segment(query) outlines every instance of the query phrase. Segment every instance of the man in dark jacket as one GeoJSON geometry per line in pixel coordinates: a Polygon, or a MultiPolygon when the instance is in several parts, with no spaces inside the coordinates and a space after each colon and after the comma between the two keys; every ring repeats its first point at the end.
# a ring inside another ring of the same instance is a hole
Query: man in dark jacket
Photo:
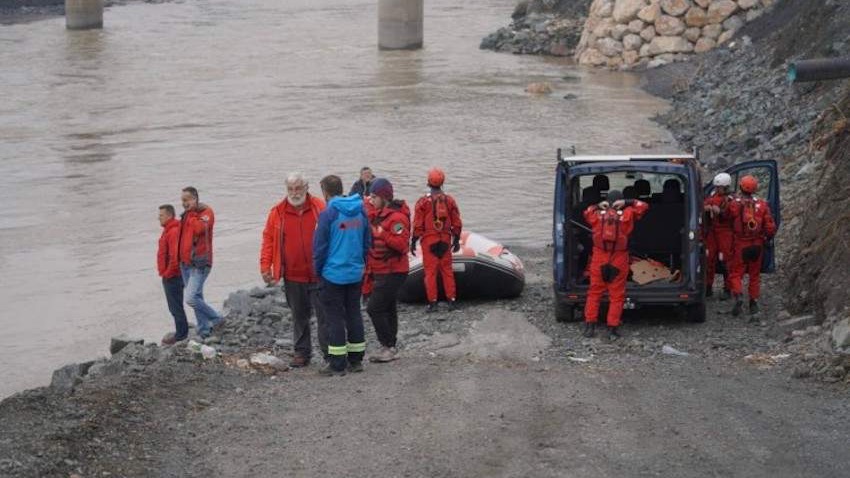
{"type": "Polygon", "coordinates": [[[352,186],[348,195],[350,196],[357,195],[364,199],[369,193],[371,183],[374,178],[371,168],[367,167],[363,167],[360,171],[360,177],[352,186]]]}
{"type": "Polygon", "coordinates": [[[314,269],[320,278],[319,300],[326,316],[328,335],[329,364],[320,371],[324,375],[345,375],[347,365],[349,371],[359,372],[363,371],[362,362],[366,347],[363,321],[360,308],[360,297],[366,257],[371,241],[370,229],[361,198],[357,195],[342,197],[342,183],[339,177],[331,175],[322,179],[320,183],[328,207],[320,213],[313,246],[314,269]]]}

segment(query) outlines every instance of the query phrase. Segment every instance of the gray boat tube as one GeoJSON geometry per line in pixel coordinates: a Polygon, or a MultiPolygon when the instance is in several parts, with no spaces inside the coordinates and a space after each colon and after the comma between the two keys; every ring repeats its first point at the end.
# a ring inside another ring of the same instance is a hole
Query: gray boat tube
{"type": "Polygon", "coordinates": [[[805,82],[831,80],[850,78],[850,57],[839,58],[804,60],[791,63],[788,70],[788,78],[790,82],[805,82]]]}

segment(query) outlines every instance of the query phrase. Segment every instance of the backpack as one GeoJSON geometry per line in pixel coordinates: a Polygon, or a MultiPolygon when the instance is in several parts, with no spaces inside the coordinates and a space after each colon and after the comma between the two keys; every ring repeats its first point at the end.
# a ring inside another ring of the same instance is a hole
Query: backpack
{"type": "Polygon", "coordinates": [[[432,212],[434,228],[439,231],[443,229],[449,217],[449,214],[446,196],[445,194],[440,193],[431,196],[432,212]]]}
{"type": "Polygon", "coordinates": [[[611,244],[611,250],[614,250],[620,235],[620,225],[623,212],[610,210],[611,211],[603,211],[601,225],[602,223],[601,236],[604,249],[608,249],[607,244],[611,244]]]}
{"type": "Polygon", "coordinates": [[[763,235],[764,224],[763,226],[764,215],[759,210],[767,205],[754,198],[753,199],[740,199],[741,211],[740,218],[742,235],[746,237],[759,237],[763,235]]]}

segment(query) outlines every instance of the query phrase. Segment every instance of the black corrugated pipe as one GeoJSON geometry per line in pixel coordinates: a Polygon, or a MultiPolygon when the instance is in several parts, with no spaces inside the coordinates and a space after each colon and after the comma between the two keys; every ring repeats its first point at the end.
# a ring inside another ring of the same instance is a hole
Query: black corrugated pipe
{"type": "Polygon", "coordinates": [[[806,82],[850,78],[850,57],[839,58],[803,60],[792,63],[789,67],[788,73],[788,77],[791,82],[806,82]]]}

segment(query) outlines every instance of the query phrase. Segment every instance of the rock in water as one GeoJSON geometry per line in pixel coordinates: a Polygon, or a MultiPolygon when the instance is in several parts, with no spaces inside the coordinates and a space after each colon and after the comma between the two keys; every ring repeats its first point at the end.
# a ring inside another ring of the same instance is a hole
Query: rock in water
{"type": "Polygon", "coordinates": [[[145,344],[143,339],[129,337],[129,336],[125,334],[120,335],[111,338],[110,347],[110,353],[114,355],[123,349],[130,344],[145,344]]]}
{"type": "Polygon", "coordinates": [[[527,87],[525,91],[532,94],[541,95],[547,95],[552,93],[552,88],[550,83],[546,82],[537,82],[535,83],[530,83],[527,87]]]}

